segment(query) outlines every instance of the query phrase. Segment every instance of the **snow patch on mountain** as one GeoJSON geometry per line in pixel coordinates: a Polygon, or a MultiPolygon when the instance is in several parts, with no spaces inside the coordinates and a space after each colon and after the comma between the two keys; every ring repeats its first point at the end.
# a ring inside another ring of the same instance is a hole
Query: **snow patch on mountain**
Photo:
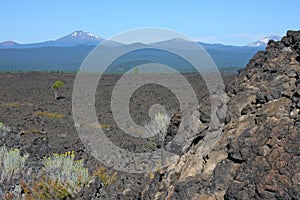
{"type": "Polygon", "coordinates": [[[267,45],[270,40],[279,41],[281,40],[282,36],[278,35],[269,35],[265,37],[258,41],[248,44],[248,46],[255,47],[263,47],[267,46],[267,45]]]}

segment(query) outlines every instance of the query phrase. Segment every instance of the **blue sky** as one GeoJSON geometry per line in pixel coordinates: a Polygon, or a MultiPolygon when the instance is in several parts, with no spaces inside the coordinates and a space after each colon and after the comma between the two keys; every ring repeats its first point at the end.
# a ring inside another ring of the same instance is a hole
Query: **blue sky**
{"type": "Polygon", "coordinates": [[[288,29],[300,29],[300,1],[285,0],[247,0],[249,1],[229,0],[225,1],[219,0],[200,1],[192,0],[154,0],[148,1],[136,0],[120,1],[113,0],[105,1],[61,0],[37,1],[29,0],[25,1],[11,0],[1,1],[0,22],[0,41],[12,40],[21,43],[30,43],[56,39],[77,30],[82,30],[93,33],[102,37],[107,38],[130,29],[146,27],[157,27],[173,29],[182,33],[196,40],[211,43],[218,43],[238,45],[244,45],[257,40],[266,35],[271,34],[275,34],[284,35],[288,29]]]}

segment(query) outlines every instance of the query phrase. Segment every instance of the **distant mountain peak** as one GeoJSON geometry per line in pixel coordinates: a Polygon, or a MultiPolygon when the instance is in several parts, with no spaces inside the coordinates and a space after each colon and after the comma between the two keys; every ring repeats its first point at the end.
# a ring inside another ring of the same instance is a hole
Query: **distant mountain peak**
{"type": "Polygon", "coordinates": [[[19,44],[13,41],[5,41],[1,43],[1,46],[6,47],[15,46],[13,45],[17,45],[19,44]]]}
{"type": "Polygon", "coordinates": [[[187,39],[181,38],[175,38],[171,39],[167,40],[167,41],[180,42],[191,42],[187,39]]]}
{"type": "Polygon", "coordinates": [[[150,45],[157,47],[163,47],[176,48],[183,49],[181,48],[189,49],[193,49],[198,47],[197,43],[187,39],[183,38],[172,38],[168,40],[164,40],[159,42],[151,43],[150,45]]]}
{"type": "Polygon", "coordinates": [[[260,40],[257,41],[249,44],[248,46],[255,47],[266,47],[268,43],[270,40],[279,41],[281,40],[282,36],[278,35],[268,35],[266,36],[260,40]]]}
{"type": "Polygon", "coordinates": [[[103,41],[104,39],[98,36],[91,33],[80,30],[76,31],[75,31],[70,34],[69,34],[54,41],[56,47],[57,46],[68,46],[85,45],[97,45],[103,41]]]}
{"type": "Polygon", "coordinates": [[[70,34],[58,39],[58,40],[55,41],[70,40],[79,40],[92,41],[96,41],[101,42],[103,39],[98,36],[91,33],[80,30],[76,31],[75,31],[70,34]]]}
{"type": "Polygon", "coordinates": [[[73,37],[86,38],[90,38],[101,39],[100,37],[91,33],[80,30],[76,31],[75,31],[69,35],[67,36],[73,37]]]}

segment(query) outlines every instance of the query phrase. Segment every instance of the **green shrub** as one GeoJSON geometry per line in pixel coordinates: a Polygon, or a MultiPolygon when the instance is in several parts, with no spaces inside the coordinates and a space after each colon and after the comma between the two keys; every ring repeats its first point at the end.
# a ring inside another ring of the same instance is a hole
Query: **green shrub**
{"type": "Polygon", "coordinates": [[[19,149],[15,149],[9,150],[5,147],[7,146],[4,146],[0,147],[0,171],[1,177],[0,181],[1,183],[5,182],[10,181],[13,179],[19,178],[21,172],[24,167],[26,159],[28,158],[28,154],[21,156],[20,153],[19,149]]]}
{"type": "Polygon", "coordinates": [[[7,131],[5,132],[10,131],[10,128],[6,126],[1,122],[0,123],[0,131],[7,131]]]}
{"type": "Polygon", "coordinates": [[[53,85],[52,84],[52,88],[54,91],[54,96],[57,101],[59,97],[58,93],[58,89],[64,86],[64,83],[60,81],[55,81],[53,85]]]}
{"type": "Polygon", "coordinates": [[[54,90],[59,90],[57,89],[64,86],[64,83],[60,81],[55,81],[53,85],[52,86],[53,91],[54,90]]]}
{"type": "Polygon", "coordinates": [[[161,147],[161,165],[164,165],[166,162],[164,154],[164,146],[165,138],[170,121],[170,119],[168,115],[159,112],[154,115],[154,120],[152,122],[145,127],[154,134],[158,139],[158,144],[160,141],[161,147]]]}
{"type": "Polygon", "coordinates": [[[85,187],[88,186],[89,182],[94,178],[89,176],[88,169],[83,166],[83,160],[74,160],[75,156],[74,151],[70,152],[67,152],[63,154],[54,154],[49,157],[45,157],[42,159],[42,163],[44,166],[40,172],[42,175],[36,178],[32,177],[32,179],[25,182],[23,179],[21,182],[21,186],[25,194],[27,200],[42,199],[67,199],[76,197],[78,193],[85,187]]]}
{"type": "Polygon", "coordinates": [[[117,173],[110,173],[103,167],[99,168],[94,172],[92,176],[89,175],[88,169],[84,167],[83,160],[75,160],[75,156],[74,151],[71,152],[67,152],[63,154],[54,154],[49,157],[44,157],[42,160],[43,168],[38,172],[39,176],[34,176],[26,177],[26,182],[23,178],[20,182],[21,188],[25,195],[25,200],[46,199],[73,199],[77,197],[79,192],[86,187],[98,176],[105,187],[111,184],[115,181],[117,177],[117,173]]]}
{"type": "Polygon", "coordinates": [[[167,114],[158,113],[156,114],[155,115],[155,122],[157,129],[158,127],[158,132],[164,133],[164,135],[167,131],[168,126],[170,122],[170,119],[167,114]]]}
{"type": "Polygon", "coordinates": [[[149,124],[144,128],[146,128],[153,133],[153,134],[158,136],[163,140],[168,128],[169,122],[170,124],[170,119],[168,115],[166,114],[160,113],[156,113],[154,116],[154,120],[149,124]]]}
{"type": "Polygon", "coordinates": [[[48,176],[51,181],[63,186],[67,190],[71,196],[75,196],[81,189],[88,185],[88,184],[91,179],[88,172],[88,169],[84,167],[83,160],[79,160],[75,161],[74,158],[75,157],[74,152],[68,152],[64,154],[53,154],[53,156],[43,158],[42,162],[44,166],[44,170],[47,177],[48,176]]]}
{"type": "Polygon", "coordinates": [[[134,68],[132,73],[137,75],[141,73],[140,72],[138,68],[139,67],[136,67],[134,68]]]}

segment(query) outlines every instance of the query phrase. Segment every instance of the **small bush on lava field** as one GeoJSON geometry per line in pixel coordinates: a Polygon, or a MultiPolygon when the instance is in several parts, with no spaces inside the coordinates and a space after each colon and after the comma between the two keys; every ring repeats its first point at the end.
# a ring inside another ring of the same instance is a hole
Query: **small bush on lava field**
{"type": "Polygon", "coordinates": [[[28,200],[39,199],[61,199],[74,198],[83,188],[88,186],[90,181],[93,179],[89,176],[88,169],[84,167],[83,160],[74,160],[75,156],[74,151],[70,152],[67,152],[63,154],[53,154],[52,156],[43,158],[42,163],[44,167],[42,169],[42,176],[33,180],[29,182],[21,182],[22,187],[28,200]]]}
{"type": "Polygon", "coordinates": [[[9,132],[10,130],[10,128],[6,126],[1,122],[0,123],[0,132],[9,132]]]}
{"type": "MultiPolygon", "coordinates": [[[[157,143],[160,143],[161,145],[161,164],[164,165],[166,164],[164,153],[164,147],[165,137],[167,132],[168,126],[170,122],[170,118],[167,114],[161,113],[159,112],[154,115],[154,120],[149,124],[144,127],[146,128],[154,134],[152,135],[155,135],[157,139],[157,143]]],[[[154,147],[152,143],[152,148],[154,147]]]]}
{"type": "Polygon", "coordinates": [[[10,182],[15,179],[18,179],[20,176],[22,169],[24,168],[25,162],[28,157],[28,155],[27,154],[23,156],[20,155],[20,151],[21,150],[17,149],[8,150],[6,146],[2,146],[1,148],[0,146],[0,176],[1,174],[0,182],[1,184],[5,183],[10,182]]]}
{"type": "Polygon", "coordinates": [[[56,182],[61,185],[73,196],[79,192],[83,188],[88,185],[88,184],[91,179],[88,172],[88,169],[84,167],[83,160],[79,160],[75,161],[74,158],[75,156],[73,150],[72,152],[68,152],[64,154],[54,154],[50,157],[45,157],[42,161],[44,168],[45,173],[49,178],[52,182],[56,182]]]}
{"type": "Polygon", "coordinates": [[[154,121],[151,121],[151,123],[147,125],[146,124],[146,128],[152,132],[153,132],[154,135],[156,135],[160,136],[162,140],[163,140],[167,131],[168,126],[170,122],[170,117],[166,114],[160,113],[156,113],[154,116],[154,121]]]}
{"type": "Polygon", "coordinates": [[[52,88],[54,91],[55,98],[57,101],[60,96],[58,94],[58,89],[64,86],[64,83],[61,81],[54,81],[56,82],[52,85],[52,88]]]}
{"type": "Polygon", "coordinates": [[[116,179],[118,173],[108,173],[104,167],[102,167],[95,171],[91,177],[89,174],[88,169],[84,167],[83,160],[75,160],[75,156],[74,151],[71,152],[67,152],[63,154],[54,154],[49,157],[44,157],[42,160],[43,167],[39,173],[40,175],[36,177],[32,176],[32,178],[25,181],[21,180],[20,184],[25,194],[26,200],[43,199],[71,199],[76,198],[79,192],[86,187],[98,176],[105,187],[113,183],[116,179]]]}

